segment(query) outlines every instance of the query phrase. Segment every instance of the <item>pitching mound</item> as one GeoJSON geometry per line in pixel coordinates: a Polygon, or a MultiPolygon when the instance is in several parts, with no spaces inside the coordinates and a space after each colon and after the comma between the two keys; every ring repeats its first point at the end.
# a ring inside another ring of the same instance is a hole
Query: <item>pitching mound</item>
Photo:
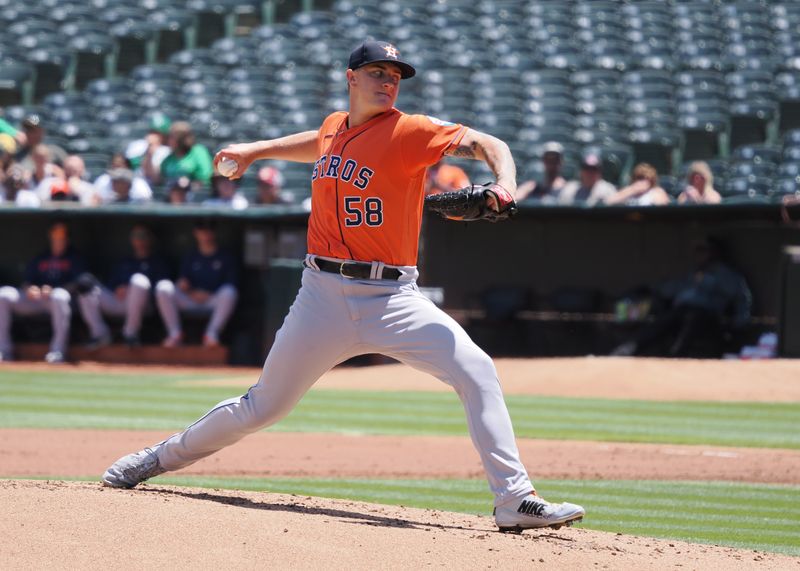
{"type": "Polygon", "coordinates": [[[99,484],[50,481],[0,481],[0,528],[0,551],[5,569],[40,568],[122,569],[133,568],[215,568],[222,569],[305,568],[326,569],[401,568],[418,569],[430,565],[458,568],[524,569],[540,564],[553,568],[681,569],[800,569],[800,559],[759,552],[619,535],[576,529],[530,531],[518,536],[497,533],[491,518],[356,502],[260,493],[145,486],[135,491],[103,489],[99,484]]]}

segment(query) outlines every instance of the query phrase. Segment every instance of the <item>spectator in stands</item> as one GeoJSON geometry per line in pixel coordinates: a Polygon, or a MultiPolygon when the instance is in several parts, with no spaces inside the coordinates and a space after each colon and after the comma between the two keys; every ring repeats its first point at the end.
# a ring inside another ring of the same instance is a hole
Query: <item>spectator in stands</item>
{"type": "Polygon", "coordinates": [[[43,144],[39,144],[31,150],[31,158],[34,165],[30,178],[31,184],[34,188],[40,184],[43,180],[50,178],[65,178],[64,172],[62,168],[54,164],[51,160],[51,153],[49,147],[43,144]]]}
{"type": "Polygon", "coordinates": [[[232,180],[215,172],[211,179],[211,186],[212,196],[208,199],[204,200],[202,204],[206,206],[229,208],[236,210],[241,210],[247,208],[248,201],[244,194],[238,191],[238,181],[232,180]]]}
{"type": "Polygon", "coordinates": [[[721,201],[721,195],[713,187],[714,178],[711,170],[707,163],[698,160],[690,165],[687,175],[687,180],[688,184],[678,197],[678,204],[719,204],[721,201]]]}
{"type": "Polygon", "coordinates": [[[619,356],[625,356],[649,353],[667,343],[666,355],[676,357],[722,356],[726,336],[736,336],[744,327],[750,318],[751,304],[751,294],[744,277],[721,260],[721,245],[715,241],[705,239],[693,244],[694,270],[682,278],[666,283],[658,293],[663,310],[657,314],[655,322],[647,325],[635,340],[620,345],[612,354],[619,356]]]}
{"type": "Polygon", "coordinates": [[[605,203],[609,205],[615,205],[623,204],[631,206],[653,206],[670,204],[671,199],[665,190],[659,186],[657,171],[653,166],[647,163],[640,163],[632,170],[632,183],[607,199],[605,203]]]}
{"type": "Polygon", "coordinates": [[[13,158],[16,153],[18,145],[13,136],[9,134],[0,132],[0,170],[5,170],[5,169],[13,158]]]}
{"type": "Polygon", "coordinates": [[[600,158],[594,154],[588,154],[582,160],[580,168],[579,180],[566,183],[558,195],[558,203],[563,205],[578,204],[584,204],[588,206],[593,206],[605,201],[616,193],[616,187],[602,178],[602,164],[600,158]]]}
{"type": "Polygon", "coordinates": [[[24,135],[24,143],[19,146],[15,159],[28,171],[33,171],[34,165],[31,154],[33,149],[40,144],[46,144],[50,151],[51,160],[59,166],[63,166],[67,156],[66,151],[57,145],[50,143],[45,143],[46,133],[39,116],[35,114],[26,116],[22,123],[22,127],[24,135]]]}
{"type": "Polygon", "coordinates": [[[238,269],[232,254],[218,246],[215,225],[211,220],[200,220],[195,225],[193,234],[197,245],[196,249],[183,258],[177,282],[162,280],[156,286],[156,298],[159,311],[168,333],[163,343],[164,347],[174,347],[182,344],[183,336],[179,310],[211,314],[203,338],[203,345],[209,347],[218,346],[219,336],[234,310],[237,298],[238,269]]]}
{"type": "Polygon", "coordinates": [[[62,363],[65,359],[70,329],[71,311],[70,303],[71,297],[70,290],[74,287],[76,279],[85,271],[85,265],[82,257],[70,246],[67,225],[62,222],[54,222],[48,230],[49,246],[48,250],[36,257],[28,264],[21,289],[8,286],[0,288],[0,360],[11,360],[13,348],[11,337],[12,315],[27,315],[50,314],[53,334],[45,360],[50,363],[62,363]]]}
{"type": "Polygon", "coordinates": [[[144,190],[140,188],[138,193],[134,193],[133,185],[135,180],[134,172],[126,168],[116,168],[111,170],[108,174],[111,186],[110,204],[139,204],[151,202],[152,196],[152,191],[141,178],[140,181],[147,187],[144,190]]]}
{"type": "Polygon", "coordinates": [[[3,191],[3,186],[6,180],[7,172],[13,160],[12,155],[16,148],[16,144],[11,136],[0,132],[0,191],[3,191]]]}
{"type": "Polygon", "coordinates": [[[532,180],[526,181],[519,185],[516,196],[518,201],[526,199],[535,199],[549,201],[557,199],[559,193],[567,182],[562,173],[564,148],[559,142],[548,142],[543,146],[542,161],[544,169],[544,179],[540,181],[532,180]]]}
{"type": "Polygon", "coordinates": [[[24,170],[19,164],[11,163],[4,172],[0,184],[0,203],[9,203],[20,207],[31,208],[37,208],[41,206],[41,201],[37,193],[31,189],[24,170]]]}
{"type": "Polygon", "coordinates": [[[0,135],[8,135],[15,142],[15,146],[24,146],[27,142],[27,138],[24,132],[13,127],[12,125],[2,118],[0,118],[0,135]]]}
{"type": "Polygon", "coordinates": [[[142,175],[149,184],[154,184],[160,180],[160,169],[162,161],[172,152],[166,141],[171,125],[170,119],[162,113],[155,113],[151,119],[149,132],[141,139],[134,140],[127,146],[124,157],[129,161],[128,167],[142,175]]]}
{"type": "Polygon", "coordinates": [[[212,157],[207,149],[203,145],[195,143],[195,138],[189,123],[180,121],[172,124],[169,131],[168,142],[171,152],[161,163],[160,168],[159,180],[167,180],[184,176],[200,186],[204,186],[208,184],[213,173],[212,157]]]}
{"type": "Polygon", "coordinates": [[[256,202],[261,205],[272,204],[289,204],[294,203],[295,199],[291,192],[282,190],[283,184],[283,177],[278,169],[274,167],[266,166],[259,169],[257,176],[257,191],[256,202]]]}
{"type": "Polygon", "coordinates": [[[425,195],[437,194],[457,190],[470,185],[470,180],[466,173],[460,167],[440,161],[436,164],[428,168],[426,179],[425,195]]]}
{"type": "Polygon", "coordinates": [[[149,228],[142,224],[135,224],[129,235],[132,255],[121,260],[114,267],[109,279],[105,285],[94,279],[84,285],[83,291],[78,298],[81,314],[89,329],[91,337],[89,348],[98,348],[110,343],[112,339],[109,327],[102,316],[124,317],[122,332],[123,341],[131,347],[140,345],[139,337],[142,321],[145,313],[151,310],[150,296],[152,285],[169,278],[169,269],[164,260],[153,252],[153,235],[149,228]]]}
{"type": "Polygon", "coordinates": [[[192,195],[191,182],[188,177],[180,177],[166,184],[167,192],[167,202],[174,205],[187,204],[192,202],[192,195]]]}
{"type": "Polygon", "coordinates": [[[112,177],[115,172],[119,175],[119,171],[130,171],[132,179],[128,195],[130,203],[140,203],[152,201],[153,196],[153,192],[150,186],[144,178],[132,171],[130,162],[122,153],[115,153],[112,158],[109,171],[101,175],[95,180],[94,185],[101,198],[103,203],[121,202],[117,198],[113,185],[112,177]]]}
{"type": "Polygon", "coordinates": [[[54,201],[68,201],[79,202],[84,206],[98,206],[101,202],[101,197],[93,185],[85,179],[86,175],[85,163],[79,155],[70,155],[65,159],[63,167],[63,176],[54,176],[46,178],[37,186],[36,191],[43,202],[54,201]]]}

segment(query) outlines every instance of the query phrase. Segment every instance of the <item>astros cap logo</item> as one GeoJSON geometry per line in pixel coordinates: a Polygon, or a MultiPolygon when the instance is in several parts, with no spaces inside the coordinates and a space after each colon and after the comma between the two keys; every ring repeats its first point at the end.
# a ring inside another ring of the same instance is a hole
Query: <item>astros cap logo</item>
{"type": "Polygon", "coordinates": [[[399,55],[398,51],[393,45],[389,44],[390,45],[382,46],[386,53],[386,56],[395,59],[397,59],[399,55]]]}

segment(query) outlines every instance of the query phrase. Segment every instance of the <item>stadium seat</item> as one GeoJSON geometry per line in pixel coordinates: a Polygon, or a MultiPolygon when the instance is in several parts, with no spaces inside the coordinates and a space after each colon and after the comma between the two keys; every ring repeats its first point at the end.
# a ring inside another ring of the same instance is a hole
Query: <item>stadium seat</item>
{"type": "Polygon", "coordinates": [[[683,133],[682,156],[684,160],[706,160],[727,154],[729,133],[729,118],[724,114],[718,111],[692,112],[685,110],[677,117],[677,123],[683,133]]]}
{"type": "Polygon", "coordinates": [[[169,80],[173,81],[176,79],[179,69],[177,65],[172,64],[158,63],[138,66],[128,74],[131,79],[135,81],[147,79],[154,80],[169,80]]]}
{"type": "Polygon", "coordinates": [[[140,65],[154,62],[156,53],[156,35],[151,25],[145,21],[138,21],[126,19],[118,22],[111,27],[110,32],[117,42],[116,73],[123,74],[127,73],[140,65]]]}
{"type": "Polygon", "coordinates": [[[778,164],[781,160],[781,151],[778,147],[763,145],[743,145],[735,149],[731,154],[731,159],[741,161],[749,161],[756,164],[762,164],[766,163],[773,164],[778,164]]]}
{"type": "Polygon", "coordinates": [[[4,107],[23,104],[31,104],[33,97],[33,80],[34,74],[33,69],[30,65],[23,63],[0,62],[0,107],[4,107]]]}
{"type": "Polygon", "coordinates": [[[775,176],[777,169],[775,164],[771,163],[757,163],[745,161],[743,162],[732,162],[729,167],[729,173],[732,178],[751,177],[770,179],[775,176]]]}
{"type": "Polygon", "coordinates": [[[796,147],[800,146],[800,128],[796,128],[785,132],[782,137],[782,143],[784,148],[792,147],[796,147]]]}
{"type": "Polygon", "coordinates": [[[114,41],[105,35],[91,33],[77,35],[69,40],[68,47],[74,56],[71,64],[72,68],[69,73],[72,87],[82,89],[93,79],[109,76],[112,72],[114,63],[113,57],[115,46],[114,41]]]}
{"type": "Polygon", "coordinates": [[[793,147],[785,147],[783,151],[782,156],[783,162],[795,162],[800,163],[800,147],[791,146],[793,147]]]}
{"type": "Polygon", "coordinates": [[[673,199],[677,199],[677,198],[683,190],[683,186],[680,182],[678,178],[670,175],[663,175],[659,173],[659,184],[673,199]]]}
{"type": "Polygon", "coordinates": [[[111,155],[110,153],[86,152],[81,155],[84,162],[88,177],[90,180],[94,180],[105,172],[108,168],[110,163],[111,155]]]}
{"type": "Polygon", "coordinates": [[[676,163],[678,137],[676,133],[669,129],[666,124],[656,129],[637,129],[629,131],[629,138],[634,154],[634,163],[646,162],[654,166],[658,172],[670,173],[676,163]]]}
{"type": "Polygon", "coordinates": [[[26,57],[28,62],[32,64],[35,70],[35,83],[33,96],[37,101],[46,95],[60,90],[64,88],[65,77],[68,60],[63,51],[42,47],[38,47],[27,53],[26,57]]]}
{"type": "Polygon", "coordinates": [[[793,177],[782,177],[775,180],[773,186],[771,194],[776,197],[781,198],[788,195],[797,197],[800,196],[800,177],[795,176],[793,177]]]}
{"type": "Polygon", "coordinates": [[[745,177],[735,177],[728,180],[723,190],[724,197],[741,196],[745,196],[750,198],[754,198],[758,196],[767,196],[770,192],[772,188],[772,179],[756,177],[757,176],[749,176],[745,177]]]}
{"type": "Polygon", "coordinates": [[[732,148],[751,143],[762,143],[773,137],[769,134],[775,130],[774,120],[777,113],[777,104],[773,101],[765,99],[754,99],[746,101],[735,101],[730,104],[731,122],[731,128],[730,143],[732,148]]]}
{"type": "Polygon", "coordinates": [[[150,12],[146,18],[157,34],[157,45],[156,60],[165,61],[174,53],[186,49],[194,48],[195,44],[196,31],[192,12],[182,7],[176,6],[160,6],[159,8],[150,12]]]}

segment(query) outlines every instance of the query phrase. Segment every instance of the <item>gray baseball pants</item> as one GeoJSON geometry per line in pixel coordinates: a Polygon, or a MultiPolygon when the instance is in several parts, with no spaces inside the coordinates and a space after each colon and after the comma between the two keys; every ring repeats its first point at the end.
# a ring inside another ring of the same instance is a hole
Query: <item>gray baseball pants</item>
{"type": "Polygon", "coordinates": [[[70,304],[71,296],[69,292],[62,288],[54,288],[48,298],[33,300],[26,297],[24,291],[10,286],[0,287],[0,352],[10,354],[13,348],[13,344],[10,333],[13,315],[25,316],[50,314],[53,334],[50,344],[49,351],[58,351],[65,355],[69,341],[70,323],[72,313],[70,304]]]}
{"type": "Polygon", "coordinates": [[[184,292],[178,289],[171,280],[161,280],[156,285],[156,300],[158,309],[163,320],[169,336],[178,336],[182,333],[179,311],[187,311],[211,314],[206,329],[206,335],[217,338],[229,319],[234,310],[238,296],[238,291],[233,285],[227,284],[222,286],[203,303],[198,303],[184,292]]]}
{"type": "Polygon", "coordinates": [[[130,277],[127,293],[124,300],[120,300],[114,293],[104,286],[96,286],[89,293],[78,296],[78,303],[81,314],[89,329],[91,337],[98,338],[110,336],[110,330],[103,318],[103,314],[118,317],[125,317],[122,332],[125,337],[134,337],[138,335],[141,327],[143,317],[148,307],[149,295],[151,288],[151,283],[148,277],[140,273],[136,273],[130,277]]]}
{"type": "Polygon", "coordinates": [[[415,282],[417,273],[415,267],[400,267],[403,275],[399,281],[373,280],[354,280],[310,268],[304,269],[301,288],[271,348],[259,380],[245,395],[221,402],[198,421],[154,447],[162,466],[168,470],[177,470],[232,444],[249,434],[275,423],[288,414],[313,384],[329,369],[353,356],[369,353],[382,353],[434,376],[453,387],[463,404],[472,441],[479,454],[497,505],[502,505],[530,493],[533,487],[520,460],[511,423],[493,361],[469,337],[460,325],[421,294],[415,282]]]}

